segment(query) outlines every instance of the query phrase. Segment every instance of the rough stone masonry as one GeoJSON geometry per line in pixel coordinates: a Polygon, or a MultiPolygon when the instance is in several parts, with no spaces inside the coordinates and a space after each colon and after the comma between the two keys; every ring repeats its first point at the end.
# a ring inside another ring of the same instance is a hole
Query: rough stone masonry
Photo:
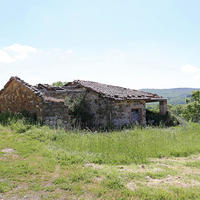
{"type": "Polygon", "coordinates": [[[68,83],[62,87],[55,87],[45,84],[40,84],[33,86],[16,77],[11,77],[4,87],[0,92],[0,112],[7,112],[16,113],[25,111],[36,115],[39,120],[52,127],[56,127],[60,126],[66,129],[70,128],[70,116],[67,107],[64,102],[66,97],[71,97],[76,98],[77,96],[84,95],[91,108],[91,111],[94,117],[92,123],[94,127],[104,127],[112,125],[112,126],[119,127],[124,125],[137,124],[146,125],[146,113],[145,104],[149,102],[160,102],[160,114],[165,115],[167,111],[167,100],[155,94],[140,91],[116,86],[108,85],[90,81],[85,81],[77,80],[68,83]]]}

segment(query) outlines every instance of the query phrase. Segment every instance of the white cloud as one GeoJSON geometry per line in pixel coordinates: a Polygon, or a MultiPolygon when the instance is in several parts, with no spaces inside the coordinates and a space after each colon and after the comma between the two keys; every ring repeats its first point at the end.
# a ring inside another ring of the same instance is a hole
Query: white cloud
{"type": "Polygon", "coordinates": [[[30,46],[18,44],[13,44],[13,45],[5,47],[2,49],[0,49],[0,63],[8,64],[11,63],[19,61],[22,61],[28,58],[30,54],[32,54],[37,53],[37,49],[30,46]]]}
{"type": "MultiPolygon", "coordinates": [[[[200,78],[200,68],[196,66],[191,65],[187,64],[189,65],[185,65],[181,67],[181,71],[188,77],[189,81],[190,82],[194,82],[192,81],[196,82],[199,82],[200,78]]],[[[198,86],[194,86],[192,87],[196,87],[198,86]]]]}
{"type": "Polygon", "coordinates": [[[28,53],[36,53],[37,51],[36,49],[30,46],[17,44],[13,44],[13,45],[6,47],[3,49],[13,52],[17,53],[21,54],[19,53],[25,53],[23,54],[28,53]]]}
{"type": "Polygon", "coordinates": [[[68,50],[65,52],[68,54],[72,54],[73,53],[72,49],[68,50]]]}
{"type": "Polygon", "coordinates": [[[181,69],[184,73],[180,73],[180,62],[172,62],[170,59],[166,58],[166,60],[162,58],[157,59],[157,54],[155,55],[148,52],[128,52],[114,49],[98,52],[91,52],[86,53],[83,49],[83,52],[75,53],[69,48],[64,50],[59,48],[55,49],[46,49],[44,50],[23,45],[15,44],[0,49],[0,89],[7,81],[12,76],[18,76],[31,84],[44,83],[51,83],[59,80],[64,81],[71,81],[75,79],[79,79],[95,81],[110,84],[137,89],[140,88],[161,88],[184,87],[200,87],[199,76],[200,78],[200,68],[190,65],[184,65],[181,69]]]}
{"type": "Polygon", "coordinates": [[[0,63],[3,63],[7,64],[11,63],[15,61],[15,59],[8,54],[9,53],[2,51],[4,50],[0,50],[0,63]]]}
{"type": "Polygon", "coordinates": [[[200,73],[198,75],[197,73],[194,77],[193,76],[194,80],[199,81],[200,79],[200,73]]]}
{"type": "Polygon", "coordinates": [[[200,68],[192,65],[185,65],[181,67],[181,71],[185,73],[193,73],[200,72],[200,68]]]}

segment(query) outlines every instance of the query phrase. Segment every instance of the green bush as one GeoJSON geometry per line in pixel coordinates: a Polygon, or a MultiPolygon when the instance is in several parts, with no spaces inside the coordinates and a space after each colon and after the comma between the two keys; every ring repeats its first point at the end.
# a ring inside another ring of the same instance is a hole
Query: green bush
{"type": "Polygon", "coordinates": [[[68,83],[66,82],[58,81],[53,83],[50,85],[57,87],[61,87],[65,85],[66,84],[68,83]]]}
{"type": "Polygon", "coordinates": [[[71,124],[74,128],[91,128],[93,125],[92,120],[93,116],[91,113],[90,105],[86,100],[85,96],[83,95],[81,95],[74,98],[66,97],[65,100],[65,105],[68,107],[70,116],[71,124]]]}
{"type": "Polygon", "coordinates": [[[197,122],[199,123],[200,121],[200,90],[198,90],[193,92],[192,91],[191,97],[187,99],[186,100],[186,105],[181,105],[171,106],[173,105],[168,106],[170,111],[176,115],[188,121],[197,122]]]}
{"type": "Polygon", "coordinates": [[[159,115],[161,114],[157,111],[153,110],[148,110],[147,108],[146,113],[146,115],[147,125],[160,126],[165,126],[169,127],[172,126],[176,126],[180,124],[179,120],[171,113],[169,112],[166,113],[166,115],[159,115]]]}

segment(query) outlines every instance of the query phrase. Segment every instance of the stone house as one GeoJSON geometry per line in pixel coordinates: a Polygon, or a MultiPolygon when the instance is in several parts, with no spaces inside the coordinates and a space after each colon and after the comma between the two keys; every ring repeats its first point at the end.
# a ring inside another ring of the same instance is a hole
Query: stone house
{"type": "Polygon", "coordinates": [[[137,124],[146,125],[146,113],[145,104],[149,102],[159,102],[160,106],[160,114],[165,115],[167,111],[167,100],[155,94],[145,92],[121,87],[103,84],[95,82],[77,80],[68,83],[62,87],[55,87],[45,84],[40,84],[33,86],[16,77],[11,77],[10,79],[0,92],[0,112],[8,112],[15,113],[25,111],[36,114],[37,118],[46,124],[54,127],[61,126],[67,129],[70,127],[70,116],[67,107],[64,102],[66,97],[75,98],[80,95],[84,95],[87,102],[89,103],[93,117],[92,124],[96,127],[105,127],[111,125],[117,127],[130,124],[137,124]]]}

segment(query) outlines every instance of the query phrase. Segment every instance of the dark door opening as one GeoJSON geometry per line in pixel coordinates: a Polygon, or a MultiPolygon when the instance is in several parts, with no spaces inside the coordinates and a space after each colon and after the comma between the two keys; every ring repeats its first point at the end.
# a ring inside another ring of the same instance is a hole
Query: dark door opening
{"type": "Polygon", "coordinates": [[[136,123],[134,124],[139,123],[139,109],[132,109],[131,115],[132,123],[136,123]]]}

